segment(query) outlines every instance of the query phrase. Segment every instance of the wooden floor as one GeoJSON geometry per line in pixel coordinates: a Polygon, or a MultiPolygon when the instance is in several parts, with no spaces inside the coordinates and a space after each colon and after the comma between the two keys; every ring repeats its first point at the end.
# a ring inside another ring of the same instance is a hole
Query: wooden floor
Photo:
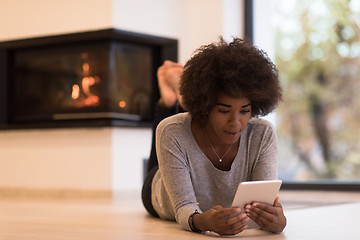
{"type": "MultiPolygon", "coordinates": [[[[143,239],[170,240],[185,239],[220,239],[213,233],[200,234],[188,232],[181,229],[178,224],[149,217],[142,206],[139,192],[124,192],[118,197],[112,199],[108,198],[89,199],[23,198],[0,198],[0,240],[88,240],[95,239],[99,240],[124,239],[138,240],[143,239]]],[[[257,230],[248,230],[232,238],[261,239],[304,239],[308,240],[315,239],[345,239],[360,239],[360,193],[326,192],[301,192],[281,191],[280,195],[289,223],[282,234],[272,234],[257,230]]]]}

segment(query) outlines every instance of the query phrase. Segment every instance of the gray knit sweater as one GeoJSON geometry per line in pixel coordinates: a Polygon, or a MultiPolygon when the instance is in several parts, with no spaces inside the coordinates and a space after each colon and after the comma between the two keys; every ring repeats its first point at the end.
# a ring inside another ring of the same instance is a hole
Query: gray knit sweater
{"type": "Polygon", "coordinates": [[[242,132],[238,152],[232,164],[230,171],[224,171],[217,169],[205,155],[196,142],[191,130],[191,115],[188,113],[181,113],[165,119],[158,125],[156,133],[156,147],[159,164],[159,170],[154,177],[152,184],[152,203],[155,210],[162,219],[175,220],[186,230],[190,230],[188,223],[189,216],[196,210],[203,212],[217,205],[225,207],[231,207],[232,201],[239,183],[243,181],[258,180],[268,180],[277,179],[277,159],[278,155],[277,138],[273,126],[267,121],[263,119],[254,118],[249,121],[246,129],[242,132]]]}

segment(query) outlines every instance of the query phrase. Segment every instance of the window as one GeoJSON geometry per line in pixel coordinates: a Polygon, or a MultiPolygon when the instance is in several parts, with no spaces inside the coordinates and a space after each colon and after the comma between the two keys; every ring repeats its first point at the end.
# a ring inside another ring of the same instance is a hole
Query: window
{"type": "Polygon", "coordinates": [[[360,190],[360,98],[358,94],[360,90],[360,1],[354,0],[347,1],[341,0],[253,0],[246,3],[251,3],[253,11],[252,33],[253,44],[265,50],[278,67],[279,73],[283,88],[283,101],[279,106],[275,114],[270,117],[276,126],[279,140],[279,176],[284,182],[293,183],[304,183],[340,185],[350,185],[360,190]]]}

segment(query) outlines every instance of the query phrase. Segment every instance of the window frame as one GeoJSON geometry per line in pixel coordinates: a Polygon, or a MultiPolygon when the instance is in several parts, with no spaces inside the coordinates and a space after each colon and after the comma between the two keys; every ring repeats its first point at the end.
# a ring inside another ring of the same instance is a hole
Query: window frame
{"type": "MultiPolygon", "coordinates": [[[[351,182],[347,181],[343,182],[338,182],[334,180],[327,181],[303,181],[305,182],[299,181],[300,182],[294,181],[284,181],[281,188],[283,190],[311,190],[334,191],[360,191],[360,182],[351,182]]],[[[244,33],[245,39],[249,40],[253,45],[254,33],[254,13],[253,0],[244,0],[244,33]]]]}

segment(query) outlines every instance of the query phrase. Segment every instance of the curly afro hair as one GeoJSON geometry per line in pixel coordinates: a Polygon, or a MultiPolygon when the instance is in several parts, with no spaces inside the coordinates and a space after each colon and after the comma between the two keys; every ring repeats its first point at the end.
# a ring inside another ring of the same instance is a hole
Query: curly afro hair
{"type": "Polygon", "coordinates": [[[217,103],[218,95],[223,94],[235,98],[245,97],[249,99],[252,105],[252,116],[254,117],[266,115],[274,110],[282,97],[282,92],[276,67],[270,60],[265,52],[255,47],[248,42],[238,38],[234,38],[232,42],[228,43],[221,37],[219,41],[199,48],[185,65],[180,84],[180,93],[183,98],[183,104],[193,118],[206,119],[211,110],[217,103]]]}

